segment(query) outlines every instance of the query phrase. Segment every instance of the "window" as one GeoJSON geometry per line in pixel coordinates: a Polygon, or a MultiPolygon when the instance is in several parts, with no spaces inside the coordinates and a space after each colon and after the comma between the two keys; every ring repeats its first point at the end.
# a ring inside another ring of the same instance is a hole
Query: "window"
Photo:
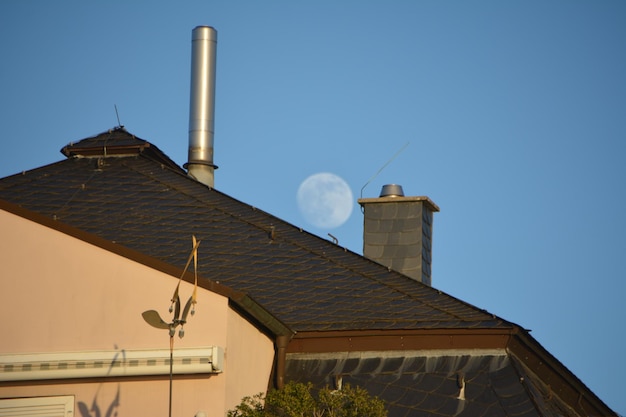
{"type": "Polygon", "coordinates": [[[31,417],[74,417],[74,396],[54,396],[52,397],[37,397],[27,398],[5,399],[0,399],[0,417],[12,417],[16,416],[31,417]]]}

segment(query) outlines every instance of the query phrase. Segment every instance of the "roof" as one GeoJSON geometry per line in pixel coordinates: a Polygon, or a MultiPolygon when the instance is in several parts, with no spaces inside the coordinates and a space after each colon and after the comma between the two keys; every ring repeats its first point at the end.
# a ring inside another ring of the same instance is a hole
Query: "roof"
{"type": "Polygon", "coordinates": [[[62,151],[69,159],[0,180],[0,198],[157,259],[183,267],[189,248],[189,235],[194,234],[203,241],[198,270],[204,278],[247,293],[295,332],[314,331],[446,328],[512,328],[512,324],[433,288],[429,287],[283,221],[278,218],[191,179],[156,147],[120,128],[65,146],[62,151]]]}
{"type": "Polygon", "coordinates": [[[93,157],[124,156],[135,155],[140,153],[175,170],[179,170],[183,172],[180,167],[159,149],[147,141],[136,137],[128,132],[121,126],[97,135],[83,139],[78,143],[71,142],[60,150],[67,157],[93,157]]]}
{"type": "Polygon", "coordinates": [[[340,376],[347,382],[357,383],[388,402],[391,417],[433,415],[585,415],[588,407],[613,413],[570,372],[518,326],[370,260],[194,180],[157,147],[119,127],[65,146],[61,151],[68,159],[0,179],[0,208],[18,208],[13,211],[51,227],[64,231],[162,270],[182,270],[189,251],[189,238],[192,234],[203,241],[199,255],[201,286],[226,296],[277,337],[277,373],[296,380],[304,378],[322,384],[340,376]],[[372,349],[378,352],[373,357],[343,358],[344,352],[365,352],[372,349]],[[459,402],[461,385],[466,383],[465,402],[459,402]],[[280,341],[297,334],[286,346],[280,341]]]}
{"type": "Polygon", "coordinates": [[[363,387],[372,395],[385,399],[389,417],[466,416],[574,416],[578,414],[557,397],[547,385],[537,378],[515,357],[502,350],[447,351],[401,351],[340,356],[328,355],[296,355],[288,361],[287,377],[292,380],[313,382],[315,386],[330,386],[349,385],[363,387]]]}

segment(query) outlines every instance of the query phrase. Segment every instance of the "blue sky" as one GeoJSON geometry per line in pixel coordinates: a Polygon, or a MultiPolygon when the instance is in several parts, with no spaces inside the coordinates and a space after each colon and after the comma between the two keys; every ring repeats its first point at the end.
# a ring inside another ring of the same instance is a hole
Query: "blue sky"
{"type": "Polygon", "coordinates": [[[433,286],[531,330],[534,337],[618,413],[626,414],[626,398],[623,394],[626,269],[622,261],[626,252],[626,5],[624,1],[317,1],[313,2],[271,1],[58,2],[5,0],[0,3],[0,122],[0,177],[59,161],[61,146],[116,126],[115,104],[128,131],[155,144],[179,164],[186,163],[187,153],[191,29],[202,24],[218,29],[217,88],[215,134],[215,188],[326,238],[332,232],[341,245],[361,254],[363,218],[358,206],[344,225],[327,231],[308,225],[297,209],[296,196],[299,184],[313,173],[331,172],[345,179],[357,199],[365,183],[406,143],[410,144],[364,189],[363,197],[376,197],[384,183],[401,183],[406,195],[427,195],[442,208],[434,217],[433,286]]]}

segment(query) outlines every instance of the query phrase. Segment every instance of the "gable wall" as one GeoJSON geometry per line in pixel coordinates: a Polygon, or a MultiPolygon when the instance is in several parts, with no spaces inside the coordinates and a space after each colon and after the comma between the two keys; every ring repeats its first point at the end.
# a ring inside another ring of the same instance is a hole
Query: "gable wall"
{"type": "MultiPolygon", "coordinates": [[[[0,329],[3,335],[0,345],[0,354],[21,353],[90,351],[96,350],[169,349],[169,337],[166,330],[153,328],[143,321],[141,313],[146,310],[156,309],[165,321],[170,321],[169,303],[178,279],[67,235],[4,211],[0,211],[0,292],[3,296],[3,315],[12,319],[1,321],[0,329]]],[[[211,416],[223,416],[227,402],[233,403],[233,395],[256,393],[267,388],[273,352],[272,341],[230,308],[226,297],[199,288],[196,313],[185,327],[185,338],[174,337],[174,347],[221,346],[225,352],[224,373],[208,376],[174,377],[174,409],[178,415],[193,415],[201,409],[211,416]],[[245,383],[238,383],[244,374],[245,383]]],[[[82,403],[91,406],[94,401],[101,405],[102,413],[114,401],[119,389],[118,415],[158,415],[168,411],[169,376],[90,380],[63,380],[56,384],[43,381],[35,383],[0,383],[0,398],[47,395],[75,395],[77,404],[82,403]]],[[[179,292],[184,303],[192,293],[193,286],[183,281],[179,292]]]]}

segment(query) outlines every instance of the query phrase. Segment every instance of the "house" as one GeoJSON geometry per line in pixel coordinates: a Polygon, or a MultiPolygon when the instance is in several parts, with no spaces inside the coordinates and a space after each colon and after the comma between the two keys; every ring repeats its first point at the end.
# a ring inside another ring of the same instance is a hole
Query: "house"
{"type": "MultiPolygon", "coordinates": [[[[62,147],[65,160],[0,179],[0,258],[4,316],[0,349],[0,416],[18,415],[93,416],[165,415],[168,406],[175,416],[222,416],[244,397],[297,380],[340,389],[345,384],[359,385],[386,401],[390,416],[561,416],[616,415],[606,405],[523,328],[430,286],[430,268],[433,215],[439,208],[427,197],[405,197],[398,186],[386,187],[380,197],[358,200],[364,210],[364,257],[218,191],[213,185],[212,134],[212,104],[196,106],[209,111],[196,113],[192,94],[188,171],[180,167],[154,145],[119,126],[62,147]],[[197,269],[187,267],[195,255],[192,236],[198,239],[197,269]],[[187,299],[198,301],[192,311],[182,307],[187,299]],[[167,311],[177,294],[182,303],[167,311]],[[184,338],[175,334],[184,328],[184,338]]],[[[202,28],[193,35],[194,49],[212,41],[213,33],[202,28]]]]}
{"type": "Polygon", "coordinates": [[[166,318],[172,292],[182,274],[184,283],[179,292],[183,300],[193,292],[194,275],[191,270],[183,275],[193,235],[202,241],[198,250],[199,289],[195,315],[187,320],[185,336],[174,343],[173,409],[175,414],[221,416],[242,398],[294,380],[337,387],[347,383],[364,387],[387,402],[391,416],[460,415],[615,415],[612,411],[523,328],[422,283],[428,279],[429,241],[435,204],[425,197],[386,196],[360,201],[365,208],[366,237],[371,236],[365,252],[402,255],[402,250],[413,243],[422,249],[417,273],[414,260],[368,259],[329,242],[193,179],[152,144],[119,127],[63,147],[66,160],[0,179],[0,206],[3,312],[14,319],[3,321],[0,351],[0,404],[60,398],[75,404],[82,417],[96,414],[94,410],[116,409],[118,415],[160,415],[168,407],[168,332],[150,327],[140,315],[153,308],[166,318]],[[183,367],[195,361],[208,366],[187,372],[183,367]],[[150,361],[159,362],[161,370],[148,370],[150,361]],[[397,231],[413,233],[403,239],[393,235],[397,231]]]}

